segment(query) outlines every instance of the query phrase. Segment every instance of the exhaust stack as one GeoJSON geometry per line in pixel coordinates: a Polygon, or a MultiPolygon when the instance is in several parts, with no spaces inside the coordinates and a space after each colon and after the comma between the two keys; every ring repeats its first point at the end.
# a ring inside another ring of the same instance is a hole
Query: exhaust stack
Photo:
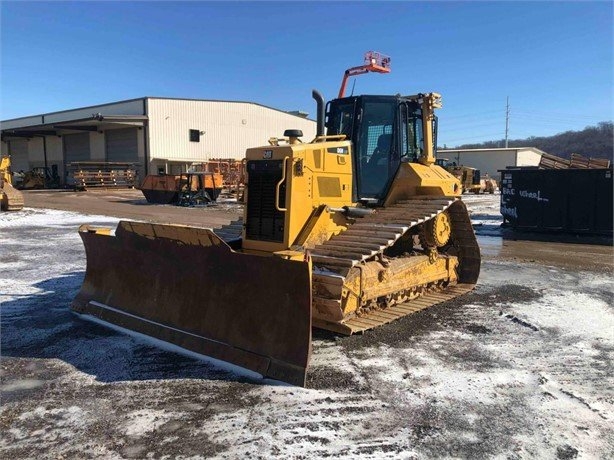
{"type": "Polygon", "coordinates": [[[323,136],[325,129],[324,123],[325,117],[325,104],[324,99],[321,93],[314,89],[312,92],[312,96],[315,100],[317,104],[317,129],[316,136],[323,136]]]}

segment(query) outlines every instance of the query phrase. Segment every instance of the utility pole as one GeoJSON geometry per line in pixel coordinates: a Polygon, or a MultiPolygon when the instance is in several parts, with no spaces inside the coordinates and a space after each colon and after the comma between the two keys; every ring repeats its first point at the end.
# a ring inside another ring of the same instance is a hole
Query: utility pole
{"type": "Polygon", "coordinates": [[[509,96],[507,96],[506,111],[506,115],[505,134],[505,148],[508,148],[508,142],[509,122],[509,96]]]}

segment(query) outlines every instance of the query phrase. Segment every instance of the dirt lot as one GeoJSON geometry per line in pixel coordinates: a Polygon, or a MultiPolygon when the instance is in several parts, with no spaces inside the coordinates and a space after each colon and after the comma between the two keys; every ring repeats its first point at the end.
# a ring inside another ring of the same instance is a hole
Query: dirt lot
{"type": "Polygon", "coordinates": [[[94,190],[84,192],[77,192],[65,190],[48,190],[27,191],[24,195],[25,205],[28,207],[71,211],[84,214],[97,215],[164,223],[178,223],[188,225],[203,225],[215,227],[225,224],[241,215],[243,209],[241,205],[236,205],[236,200],[224,199],[214,207],[187,208],[171,205],[163,205],[151,204],[146,201],[141,191],[137,190],[94,190]]]}
{"type": "Polygon", "coordinates": [[[234,366],[186,353],[144,337],[113,330],[70,313],[68,306],[82,282],[86,259],[76,229],[82,223],[114,226],[121,217],[219,227],[242,212],[237,204],[224,204],[214,208],[182,208],[147,205],[137,191],[79,193],[42,191],[27,193],[25,211],[0,215],[2,390],[0,454],[4,458],[434,458],[613,458],[614,450],[613,331],[613,247],[504,239],[499,227],[498,196],[467,196],[483,255],[481,282],[474,292],[359,336],[341,337],[315,330],[311,368],[306,389],[279,384],[234,366]]]}

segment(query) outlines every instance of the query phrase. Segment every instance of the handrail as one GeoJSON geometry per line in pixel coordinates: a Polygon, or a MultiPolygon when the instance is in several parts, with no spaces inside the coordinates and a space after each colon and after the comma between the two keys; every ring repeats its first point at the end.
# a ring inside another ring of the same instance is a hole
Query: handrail
{"type": "Polygon", "coordinates": [[[287,156],[283,158],[282,176],[281,180],[277,183],[276,187],[275,206],[276,210],[280,212],[284,212],[287,211],[287,208],[280,208],[279,204],[280,196],[280,189],[281,185],[286,179],[286,166],[287,160],[291,157],[287,156]]]}
{"type": "Polygon", "coordinates": [[[349,137],[348,136],[344,134],[338,134],[334,135],[324,135],[316,136],[316,137],[312,142],[312,143],[325,141],[331,141],[336,140],[341,141],[345,140],[349,137]]]}

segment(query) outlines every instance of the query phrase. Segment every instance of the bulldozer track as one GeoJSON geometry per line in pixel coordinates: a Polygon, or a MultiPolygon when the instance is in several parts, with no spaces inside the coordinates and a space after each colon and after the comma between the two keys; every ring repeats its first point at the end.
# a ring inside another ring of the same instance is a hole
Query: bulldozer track
{"type": "Polygon", "coordinates": [[[385,309],[372,312],[366,315],[356,316],[341,324],[321,321],[317,319],[313,319],[313,325],[319,327],[345,334],[352,333],[352,334],[361,333],[365,331],[393,321],[405,316],[418,312],[432,306],[452,299],[470,291],[474,288],[475,284],[457,284],[443,291],[430,292],[410,301],[391,306],[385,309]]]}
{"type": "MultiPolygon", "coordinates": [[[[434,290],[424,285],[424,293],[413,300],[352,317],[341,323],[325,322],[314,317],[314,326],[324,328],[346,334],[359,333],[456,297],[472,290],[478,278],[480,266],[480,252],[465,204],[459,198],[440,198],[418,197],[411,199],[400,201],[393,205],[375,210],[373,214],[358,218],[346,231],[317,246],[310,252],[314,268],[312,275],[314,293],[327,291],[325,285],[343,286],[345,277],[353,266],[384,256],[384,251],[392,246],[408,232],[434,218],[439,214],[447,211],[451,219],[453,230],[450,243],[439,252],[444,255],[453,255],[459,258],[458,275],[458,283],[443,290],[434,290]]],[[[213,231],[228,244],[240,239],[244,220],[240,218],[213,231]]],[[[341,306],[340,298],[328,298],[314,295],[313,304],[341,306]]]]}
{"type": "Polygon", "coordinates": [[[344,274],[352,267],[361,262],[371,259],[393,245],[409,230],[433,218],[438,214],[447,210],[455,201],[454,199],[417,199],[403,201],[391,206],[377,210],[373,214],[360,218],[344,232],[315,247],[311,254],[314,265],[344,274]]]}
{"type": "MultiPolygon", "coordinates": [[[[351,268],[363,262],[375,259],[384,255],[384,250],[392,246],[409,231],[434,218],[439,214],[447,211],[451,219],[453,231],[450,243],[440,253],[458,256],[459,261],[458,272],[458,284],[449,287],[444,291],[428,291],[413,300],[350,318],[342,323],[331,323],[314,320],[314,325],[348,334],[362,332],[466,293],[474,287],[479,274],[480,260],[479,247],[464,203],[459,199],[449,199],[420,197],[401,201],[391,206],[376,210],[373,214],[360,218],[344,232],[315,247],[311,254],[314,267],[313,283],[315,292],[326,292],[324,285],[342,285],[351,268]]],[[[340,305],[341,299],[314,296],[313,300],[314,304],[329,305],[333,303],[340,305]]]]}

